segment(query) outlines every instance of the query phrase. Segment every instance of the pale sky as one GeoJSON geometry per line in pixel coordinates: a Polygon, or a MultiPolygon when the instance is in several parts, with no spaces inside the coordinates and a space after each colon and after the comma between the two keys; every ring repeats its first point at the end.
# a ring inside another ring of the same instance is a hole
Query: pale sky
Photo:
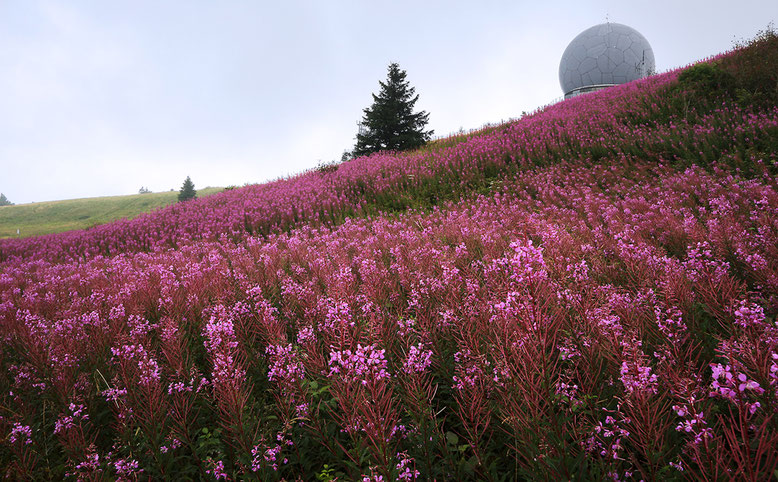
{"type": "Polygon", "coordinates": [[[142,185],[154,191],[178,189],[188,174],[197,188],[261,182],[315,167],[319,161],[339,160],[343,151],[352,147],[362,109],[369,106],[389,63],[397,61],[420,96],[417,107],[430,113],[428,126],[439,136],[519,116],[562,96],[558,75],[559,60],[568,43],[582,30],[607,20],[628,25],[642,33],[653,47],[659,72],[730,49],[735,39],[750,38],[778,17],[777,0],[638,1],[528,1],[282,0],[276,2],[224,0],[112,1],[90,0],[0,0],[0,191],[17,203],[108,195],[135,194],[142,185]]]}

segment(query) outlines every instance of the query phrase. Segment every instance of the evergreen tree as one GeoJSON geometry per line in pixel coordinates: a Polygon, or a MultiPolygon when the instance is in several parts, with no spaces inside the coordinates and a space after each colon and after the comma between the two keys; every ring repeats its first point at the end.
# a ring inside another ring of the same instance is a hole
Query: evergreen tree
{"type": "Polygon", "coordinates": [[[10,202],[7,198],[3,193],[0,193],[0,206],[9,206],[15,204],[11,202],[10,202]]]}
{"type": "Polygon", "coordinates": [[[196,198],[196,190],[194,189],[194,185],[189,176],[188,175],[182,186],[179,192],[178,197],[179,202],[188,200],[196,198]]]}
{"type": "Polygon", "coordinates": [[[430,138],[434,131],[424,131],[429,114],[423,111],[417,113],[413,113],[414,106],[419,96],[414,94],[415,90],[406,80],[406,72],[400,69],[398,63],[391,63],[388,68],[388,74],[385,82],[379,82],[381,89],[379,95],[373,94],[373,103],[371,107],[364,109],[364,114],[357,137],[357,142],[352,154],[356,157],[383,150],[401,150],[417,148],[425,144],[430,138]]]}

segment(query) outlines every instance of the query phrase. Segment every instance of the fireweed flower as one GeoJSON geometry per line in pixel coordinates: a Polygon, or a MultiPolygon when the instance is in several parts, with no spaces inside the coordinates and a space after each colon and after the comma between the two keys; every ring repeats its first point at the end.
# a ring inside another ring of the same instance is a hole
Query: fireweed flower
{"type": "Polygon", "coordinates": [[[388,379],[390,376],[387,370],[387,362],[384,349],[378,349],[374,344],[365,346],[358,344],[357,349],[354,353],[349,349],[339,351],[334,349],[330,355],[328,376],[332,377],[337,374],[347,381],[357,381],[365,385],[370,381],[375,381],[383,379],[388,379]]]}
{"type": "MultiPolygon", "coordinates": [[[[95,473],[102,472],[102,469],[100,467],[100,458],[98,453],[94,452],[87,455],[85,460],[75,466],[76,471],[81,472],[91,473],[95,473]]],[[[72,476],[77,476],[77,474],[69,474],[72,476]]],[[[94,449],[93,445],[91,448],[94,449]]]]}
{"type": "Polygon", "coordinates": [[[615,460],[623,460],[621,456],[624,450],[623,439],[630,436],[630,432],[623,428],[622,424],[628,424],[632,421],[627,418],[623,418],[620,423],[612,415],[606,415],[604,422],[600,421],[594,428],[588,439],[582,443],[584,448],[591,453],[597,453],[603,458],[615,460]]]}
{"type": "Polygon", "coordinates": [[[571,274],[572,278],[578,283],[583,283],[589,280],[589,267],[586,260],[582,260],[576,264],[568,264],[566,267],[566,271],[571,274]]]}
{"type": "Polygon", "coordinates": [[[174,393],[190,392],[192,391],[192,387],[183,383],[184,382],[178,381],[180,382],[175,382],[170,384],[168,388],[168,394],[171,395],[174,393]]]}
{"type": "Polygon", "coordinates": [[[470,350],[466,348],[455,353],[454,356],[456,367],[456,375],[453,376],[453,387],[459,391],[463,391],[467,388],[473,388],[483,383],[487,383],[487,386],[491,386],[490,380],[494,378],[487,376],[485,370],[489,370],[495,375],[497,374],[492,370],[490,361],[482,356],[476,357],[470,350]]]}
{"type": "Polygon", "coordinates": [[[30,426],[21,424],[17,422],[13,424],[11,432],[9,436],[9,440],[11,443],[15,443],[20,440],[24,445],[28,445],[32,443],[31,436],[32,438],[32,432],[30,426]]]}
{"type": "Polygon", "coordinates": [[[309,403],[305,402],[303,403],[297,404],[295,407],[295,416],[300,419],[304,419],[309,417],[309,403]]]}
{"type": "MultiPolygon", "coordinates": [[[[9,373],[14,374],[14,385],[18,388],[29,387],[33,388],[42,393],[46,390],[47,386],[46,382],[39,377],[35,368],[27,364],[21,365],[11,364],[9,367],[9,373]]],[[[67,353],[63,358],[62,363],[58,363],[60,360],[54,361],[57,356],[51,355],[53,365],[73,367],[77,366],[77,361],[67,353]]]]}
{"type": "Polygon", "coordinates": [[[397,321],[398,330],[399,336],[405,337],[412,333],[414,329],[415,324],[415,320],[411,319],[405,320],[401,319],[397,321]]]}
{"type": "Polygon", "coordinates": [[[376,472],[374,467],[370,467],[370,474],[368,475],[363,475],[361,479],[361,482],[384,482],[385,480],[383,476],[377,473],[376,472]]]}
{"type": "Polygon", "coordinates": [[[709,428],[704,416],[704,412],[696,410],[695,405],[696,400],[693,396],[685,405],[674,405],[672,408],[682,420],[675,428],[676,431],[688,434],[693,437],[690,443],[694,445],[699,445],[705,440],[713,437],[713,430],[709,428]]]}
{"type": "Polygon", "coordinates": [[[555,394],[559,396],[573,407],[579,407],[585,403],[577,397],[579,388],[577,384],[563,382],[561,379],[555,383],[555,394]]]}
{"type": "Polygon", "coordinates": [[[268,379],[271,381],[276,381],[280,383],[294,383],[303,379],[305,375],[305,370],[303,364],[296,359],[296,353],[291,343],[284,345],[269,345],[266,350],[270,361],[270,367],[268,373],[268,379]]]}
{"type": "Polygon", "coordinates": [[[680,472],[684,472],[683,461],[681,460],[680,459],[677,463],[672,461],[669,462],[668,465],[676,470],[680,472]]]}
{"type": "Polygon", "coordinates": [[[238,347],[238,344],[235,335],[233,323],[231,319],[214,315],[210,317],[203,331],[205,339],[204,343],[208,351],[212,353],[221,352],[230,352],[238,347]]]}
{"type": "Polygon", "coordinates": [[[84,421],[89,419],[88,415],[85,411],[84,405],[76,405],[72,403],[69,406],[70,415],[61,415],[55,423],[54,434],[60,434],[66,432],[67,430],[84,421]]]}
{"type": "Polygon", "coordinates": [[[213,476],[217,480],[227,480],[228,478],[227,474],[226,474],[223,461],[215,461],[209,457],[206,461],[209,468],[206,469],[206,473],[213,476]]]}
{"type": "Polygon", "coordinates": [[[172,438],[170,441],[169,446],[165,445],[160,446],[160,452],[165,453],[166,453],[171,450],[174,450],[178,448],[182,445],[181,441],[176,438],[172,438]]]}
{"type": "Polygon", "coordinates": [[[215,314],[211,316],[203,331],[205,347],[211,356],[213,364],[212,381],[215,385],[231,386],[237,383],[241,383],[245,378],[245,371],[240,367],[235,358],[238,344],[235,334],[233,322],[229,317],[223,307],[219,306],[215,314]]]}
{"type": "Polygon", "coordinates": [[[737,309],[734,311],[735,323],[743,328],[756,327],[765,327],[765,316],[763,308],[761,306],[742,300],[739,304],[737,309]]]}
{"type": "Polygon", "coordinates": [[[511,279],[519,285],[532,281],[536,282],[548,279],[545,261],[543,257],[543,247],[535,247],[531,239],[524,242],[517,241],[510,244],[510,248],[515,252],[509,262],[513,269],[511,275],[511,279]]]}
{"type": "Polygon", "coordinates": [[[407,453],[399,453],[395,455],[399,461],[396,466],[398,473],[397,479],[403,481],[416,480],[420,476],[420,472],[415,469],[413,458],[408,457],[407,453]]]}
{"type": "Polygon", "coordinates": [[[456,325],[457,318],[453,310],[446,310],[438,313],[440,318],[438,320],[438,326],[442,329],[446,329],[456,325]]]}
{"type": "Polygon", "coordinates": [[[148,320],[138,315],[130,315],[127,320],[127,324],[130,329],[130,335],[133,340],[143,340],[147,335],[158,327],[158,325],[150,323],[148,320]]]}
{"type": "Polygon", "coordinates": [[[160,369],[155,359],[150,356],[142,345],[133,345],[124,345],[119,348],[111,348],[111,352],[116,360],[127,362],[132,362],[137,364],[137,373],[140,384],[148,386],[159,382],[160,378],[160,369]]]}
{"type": "Polygon", "coordinates": [[[135,476],[143,471],[143,469],[139,469],[139,464],[136,460],[132,459],[119,459],[114,462],[114,467],[119,478],[129,480],[133,480],[135,476]]]}
{"type": "Polygon", "coordinates": [[[126,389],[108,388],[100,393],[105,397],[107,401],[112,402],[117,402],[123,399],[128,393],[126,389]]]}
{"type": "Polygon", "coordinates": [[[284,457],[282,459],[280,455],[285,447],[290,447],[294,445],[292,441],[288,439],[285,433],[280,432],[276,435],[277,443],[272,446],[264,448],[260,445],[254,446],[252,450],[252,471],[256,472],[260,470],[263,466],[267,466],[277,471],[279,467],[279,463],[284,464],[288,464],[288,459],[284,457]]]}
{"type": "Polygon", "coordinates": [[[313,327],[309,326],[301,328],[297,335],[297,341],[299,345],[304,345],[315,342],[316,338],[313,327]]]}
{"type": "Polygon", "coordinates": [[[124,305],[120,303],[120,304],[110,307],[108,319],[112,321],[117,321],[125,317],[125,309],[124,305]]]}
{"type": "Polygon", "coordinates": [[[337,333],[343,327],[354,327],[356,324],[353,318],[349,304],[346,302],[327,298],[320,301],[321,307],[325,315],[324,323],[321,327],[326,333],[337,333]]]}
{"type": "MultiPolygon", "coordinates": [[[[564,337],[561,341],[557,346],[558,351],[560,352],[560,356],[561,360],[573,360],[582,356],[577,344],[571,337],[564,337]]],[[[590,346],[590,341],[586,339],[583,339],[584,346],[590,346]]],[[[584,337],[580,333],[579,338],[584,337]]]]}
{"type": "Polygon", "coordinates": [[[408,374],[419,373],[423,373],[428,369],[431,364],[431,358],[434,353],[430,350],[425,350],[423,344],[419,343],[410,347],[407,359],[403,362],[403,371],[408,374]]]}
{"type": "Polygon", "coordinates": [[[709,273],[714,280],[720,280],[728,274],[730,267],[728,262],[719,260],[713,255],[712,248],[708,242],[700,242],[688,249],[687,254],[687,259],[683,264],[689,279],[694,282],[700,281],[704,275],[709,273]]]}
{"type": "Polygon", "coordinates": [[[598,327],[602,334],[614,340],[621,340],[624,333],[624,328],[620,317],[614,314],[610,313],[610,310],[606,308],[598,308],[596,309],[588,310],[586,314],[589,319],[593,320],[594,324],[598,327]]]}
{"type": "Polygon", "coordinates": [[[762,395],[764,390],[759,383],[754,380],[748,378],[746,374],[741,372],[733,373],[730,365],[724,365],[718,363],[710,365],[712,372],[711,397],[721,397],[733,403],[744,402],[746,408],[752,416],[762,405],[758,402],[747,402],[748,395],[762,395]]]}
{"type": "Polygon", "coordinates": [[[630,361],[623,361],[620,370],[621,375],[620,379],[627,393],[640,393],[657,394],[657,375],[651,373],[651,366],[641,365],[640,360],[632,360],[630,361]]]}
{"type": "Polygon", "coordinates": [[[655,317],[659,330],[670,340],[682,339],[688,330],[686,325],[683,320],[681,309],[673,306],[663,310],[663,309],[658,306],[654,308],[655,317]]]}
{"type": "Polygon", "coordinates": [[[202,377],[198,380],[193,376],[186,384],[183,381],[171,382],[168,386],[167,394],[170,395],[185,393],[199,393],[203,388],[207,386],[209,382],[206,378],[202,377]]]}

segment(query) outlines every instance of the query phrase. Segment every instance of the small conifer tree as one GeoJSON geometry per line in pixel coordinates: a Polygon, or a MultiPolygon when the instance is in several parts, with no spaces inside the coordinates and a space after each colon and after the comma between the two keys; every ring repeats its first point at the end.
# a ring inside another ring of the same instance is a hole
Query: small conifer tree
{"type": "Polygon", "coordinates": [[[0,206],[9,206],[15,204],[11,202],[10,202],[7,198],[3,193],[0,193],[0,206]]]}
{"type": "Polygon", "coordinates": [[[179,192],[178,197],[179,202],[183,201],[187,201],[191,199],[195,199],[197,194],[195,188],[194,190],[194,185],[189,176],[188,175],[179,192]]]}
{"type": "Polygon", "coordinates": [[[417,148],[425,144],[430,138],[433,132],[423,130],[427,123],[429,114],[424,111],[413,113],[414,106],[419,96],[415,95],[415,88],[411,87],[406,79],[406,72],[398,67],[398,63],[391,63],[388,68],[387,78],[385,82],[379,82],[381,89],[379,95],[373,94],[373,102],[372,106],[363,110],[364,114],[357,137],[357,142],[352,154],[355,157],[364,155],[382,150],[401,150],[417,148]]]}

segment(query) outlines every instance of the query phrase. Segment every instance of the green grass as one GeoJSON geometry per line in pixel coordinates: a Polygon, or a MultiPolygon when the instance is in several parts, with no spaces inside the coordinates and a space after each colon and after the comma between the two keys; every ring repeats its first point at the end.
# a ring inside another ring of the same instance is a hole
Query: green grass
{"type": "MultiPolygon", "coordinates": [[[[16,237],[18,228],[22,238],[86,228],[124,218],[132,218],[142,214],[177,202],[178,191],[165,192],[131,195],[88,198],[14,205],[15,206],[0,206],[0,238],[16,237]]],[[[223,188],[209,188],[197,190],[198,197],[203,197],[223,191],[223,188]]]]}

